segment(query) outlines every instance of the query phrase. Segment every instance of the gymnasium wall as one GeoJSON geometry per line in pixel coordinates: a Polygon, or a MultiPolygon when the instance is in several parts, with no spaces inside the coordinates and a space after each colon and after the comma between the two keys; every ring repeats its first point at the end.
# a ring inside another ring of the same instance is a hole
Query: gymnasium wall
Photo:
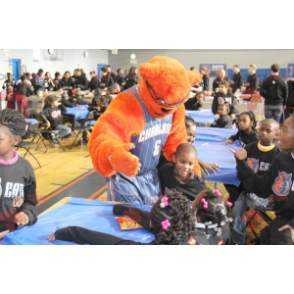
{"type": "Polygon", "coordinates": [[[100,63],[108,63],[108,50],[92,49],[54,49],[53,55],[49,55],[48,49],[39,49],[40,57],[39,61],[34,61],[33,49],[10,49],[10,59],[21,59],[21,66],[25,65],[28,72],[32,73],[37,72],[39,68],[43,68],[44,72],[49,71],[53,77],[56,71],[59,71],[62,75],[67,69],[72,73],[75,68],[83,68],[88,78],[89,78],[89,72],[93,70],[97,71],[97,64],[100,63]],[[88,53],[88,57],[86,58],[82,55],[86,50],[88,53]],[[102,58],[104,61],[102,62],[102,58]]]}

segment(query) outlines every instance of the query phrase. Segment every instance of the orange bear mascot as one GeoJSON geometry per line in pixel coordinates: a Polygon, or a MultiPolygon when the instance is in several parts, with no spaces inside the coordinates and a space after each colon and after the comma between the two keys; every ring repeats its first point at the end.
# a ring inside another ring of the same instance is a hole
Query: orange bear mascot
{"type": "MultiPolygon", "coordinates": [[[[138,85],[123,92],[114,99],[97,122],[93,131],[89,144],[89,150],[94,166],[98,173],[107,178],[108,201],[135,203],[149,205],[153,205],[162,194],[158,174],[156,167],[162,150],[166,160],[171,161],[179,144],[186,143],[185,114],[184,102],[189,99],[191,86],[202,81],[202,76],[197,71],[188,71],[176,60],[162,56],[157,56],[148,62],[140,65],[139,72],[140,77],[138,85]]],[[[194,170],[201,178],[200,165],[196,163],[194,170]]]]}

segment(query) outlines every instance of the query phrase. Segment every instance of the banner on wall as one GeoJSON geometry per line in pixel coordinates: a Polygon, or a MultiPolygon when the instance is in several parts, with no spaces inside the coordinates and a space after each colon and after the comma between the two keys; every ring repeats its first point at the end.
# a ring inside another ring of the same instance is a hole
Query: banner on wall
{"type": "Polygon", "coordinates": [[[200,72],[202,67],[207,67],[208,71],[210,77],[217,77],[218,73],[221,70],[225,70],[226,72],[227,65],[225,64],[200,64],[199,71],[200,72]]]}
{"type": "Polygon", "coordinates": [[[288,64],[288,78],[292,78],[293,77],[294,69],[294,63],[290,64],[288,64]]]}

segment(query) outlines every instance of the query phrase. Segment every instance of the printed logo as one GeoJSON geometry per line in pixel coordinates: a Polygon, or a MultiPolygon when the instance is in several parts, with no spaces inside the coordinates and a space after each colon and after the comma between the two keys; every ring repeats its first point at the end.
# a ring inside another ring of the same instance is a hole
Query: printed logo
{"type": "Polygon", "coordinates": [[[279,174],[277,178],[276,178],[272,187],[273,192],[277,195],[280,196],[286,196],[289,194],[292,184],[292,179],[291,181],[292,176],[292,172],[291,174],[288,174],[284,172],[279,172],[279,174]]]}
{"type": "Polygon", "coordinates": [[[53,118],[57,118],[58,116],[58,115],[57,111],[53,111],[51,115],[52,115],[53,118]]]}
{"type": "Polygon", "coordinates": [[[224,243],[223,239],[221,239],[218,243],[218,245],[223,245],[224,243]]]}
{"type": "Polygon", "coordinates": [[[218,100],[218,104],[224,104],[225,101],[223,97],[219,97],[218,100]]]}
{"type": "Polygon", "coordinates": [[[259,160],[252,158],[248,158],[247,161],[248,166],[256,173],[258,172],[259,166],[259,160]]]}

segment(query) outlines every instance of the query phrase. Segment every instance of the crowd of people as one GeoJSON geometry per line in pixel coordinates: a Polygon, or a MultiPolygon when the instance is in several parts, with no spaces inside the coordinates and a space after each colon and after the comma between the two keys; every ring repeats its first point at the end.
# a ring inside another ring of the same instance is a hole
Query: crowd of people
{"type": "MultiPolygon", "coordinates": [[[[222,144],[230,144],[239,139],[243,147],[237,151],[232,150],[236,159],[238,177],[242,183],[238,186],[224,185],[230,196],[229,201],[224,201],[218,190],[210,190],[205,184],[205,171],[201,170],[198,175],[193,169],[198,162],[197,151],[193,144],[197,135],[197,124],[190,116],[185,117],[187,142],[178,146],[172,162],[164,162],[157,166],[163,196],[159,198],[150,213],[128,204],[114,205],[113,214],[127,213],[129,217],[141,215],[139,222],[145,229],[155,234],[155,239],[150,244],[228,245],[233,244],[246,245],[246,219],[244,215],[248,207],[256,209],[263,209],[275,206],[277,217],[269,226],[262,230],[258,242],[262,244],[294,244],[293,190],[291,176],[294,172],[293,168],[294,148],[294,114],[289,115],[280,126],[282,110],[288,106],[292,114],[294,107],[294,77],[287,82],[279,76],[279,67],[276,63],[271,66],[271,76],[260,85],[256,71],[257,67],[253,64],[249,66],[250,75],[245,85],[238,64],[233,67],[235,73],[232,82],[227,78],[224,71],[220,71],[219,75],[213,82],[214,99],[212,105],[212,111],[217,119],[213,127],[230,127],[235,120],[238,131],[222,144]],[[240,113],[236,108],[236,97],[240,91],[259,92],[265,99],[265,113],[266,119],[262,121],[258,129],[254,113],[250,111],[240,113]],[[282,202],[270,197],[275,190],[275,197],[287,197],[282,202]],[[229,214],[232,208],[232,220],[229,214]]],[[[89,104],[83,100],[80,90],[94,91],[94,96],[88,110],[96,110],[96,120],[104,112],[111,101],[111,94],[115,84],[119,84],[119,90],[122,91],[138,83],[136,68],[131,68],[127,75],[120,69],[114,74],[109,66],[101,69],[102,76],[100,81],[94,71],[90,72],[91,78],[89,82],[82,70],[76,69],[73,76],[67,71],[62,78],[56,72],[54,81],[48,72],[44,75],[41,69],[32,80],[27,73],[16,83],[9,77],[5,84],[8,92],[11,87],[18,90],[20,96],[25,96],[33,91],[44,89],[51,91],[63,88],[62,100],[60,104],[54,95],[48,96],[42,113],[47,120],[47,126],[60,131],[60,138],[70,137],[71,129],[62,124],[61,115],[67,107],[89,104]],[[103,89],[107,89],[107,95],[101,95],[103,89]]],[[[23,116],[17,111],[9,108],[0,112],[0,174],[2,189],[7,196],[9,191],[19,191],[14,195],[22,195],[14,198],[6,196],[1,199],[0,214],[0,239],[7,233],[26,225],[33,225],[37,220],[36,208],[37,200],[30,195],[35,195],[36,183],[33,171],[29,163],[20,157],[14,149],[28,130],[23,116]],[[11,211],[12,219],[11,226],[8,231],[3,215],[11,211]]],[[[48,237],[49,241],[59,240],[74,241],[80,244],[143,244],[76,227],[69,227],[58,230],[48,237]]],[[[209,87],[207,69],[202,67],[203,81],[190,89],[195,92],[195,97],[190,98],[185,104],[186,109],[200,110],[209,87]]],[[[218,170],[218,166],[214,165],[212,171],[218,170]]]]}

